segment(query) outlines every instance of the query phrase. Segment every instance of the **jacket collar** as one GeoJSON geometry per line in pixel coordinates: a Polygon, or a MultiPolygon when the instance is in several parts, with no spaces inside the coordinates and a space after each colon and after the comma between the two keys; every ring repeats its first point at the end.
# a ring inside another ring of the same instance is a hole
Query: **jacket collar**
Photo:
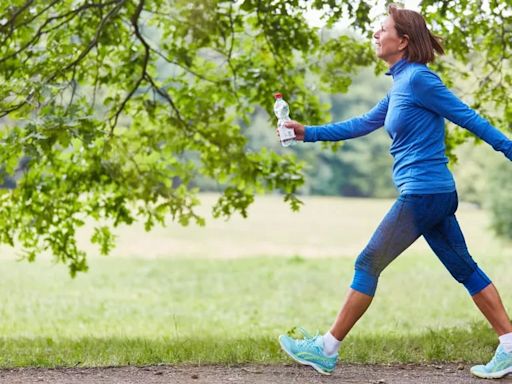
{"type": "Polygon", "coordinates": [[[393,78],[397,76],[400,72],[402,72],[405,67],[409,64],[407,60],[403,58],[401,59],[392,65],[386,73],[386,75],[390,75],[394,77],[393,78]]]}

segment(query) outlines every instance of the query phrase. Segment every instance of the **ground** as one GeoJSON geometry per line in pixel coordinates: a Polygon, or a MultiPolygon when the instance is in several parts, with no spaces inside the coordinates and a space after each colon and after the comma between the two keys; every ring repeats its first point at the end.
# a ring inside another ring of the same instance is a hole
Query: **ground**
{"type": "MultiPolygon", "coordinates": [[[[214,365],[192,366],[183,365],[175,366],[120,367],[94,368],[41,369],[33,368],[11,369],[0,370],[0,383],[19,384],[39,383],[94,384],[133,384],[137,383],[152,384],[166,384],[170,383],[193,384],[247,383],[252,384],[289,383],[306,383],[311,384],[320,383],[369,384],[459,384],[488,383],[490,382],[471,377],[468,366],[463,364],[395,365],[339,365],[332,376],[324,376],[309,368],[293,364],[287,365],[244,365],[230,366],[214,365]]],[[[495,383],[503,384],[512,383],[512,376],[509,376],[495,383]]]]}

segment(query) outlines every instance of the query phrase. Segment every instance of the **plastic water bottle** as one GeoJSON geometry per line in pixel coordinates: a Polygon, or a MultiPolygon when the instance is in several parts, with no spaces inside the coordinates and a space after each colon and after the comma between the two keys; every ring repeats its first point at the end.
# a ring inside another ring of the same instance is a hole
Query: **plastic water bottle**
{"type": "Polygon", "coordinates": [[[283,98],[281,93],[275,93],[274,96],[275,97],[274,112],[278,120],[278,130],[281,143],[282,146],[285,147],[289,146],[295,143],[295,134],[293,128],[288,128],[283,124],[287,121],[291,120],[289,116],[289,106],[283,98]]]}

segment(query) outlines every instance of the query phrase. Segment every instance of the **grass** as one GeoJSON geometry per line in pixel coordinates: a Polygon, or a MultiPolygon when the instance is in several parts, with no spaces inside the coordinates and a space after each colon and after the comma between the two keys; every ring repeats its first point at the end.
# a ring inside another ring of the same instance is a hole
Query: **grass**
{"type": "MultiPolygon", "coordinates": [[[[97,257],[90,258],[90,272],[71,280],[62,265],[54,265],[43,258],[35,264],[18,263],[8,257],[1,257],[0,301],[0,367],[33,366],[93,366],[171,363],[235,363],[252,362],[271,363],[288,361],[278,349],[276,336],[300,325],[311,331],[326,329],[336,314],[352,276],[354,256],[321,257],[317,254],[291,255],[283,251],[264,255],[221,259],[210,256],[211,240],[230,235],[215,227],[217,237],[209,233],[208,228],[200,230],[192,228],[188,241],[205,249],[205,259],[191,255],[160,257],[156,255],[97,257]]],[[[347,362],[381,362],[486,361],[495,347],[496,338],[482,319],[464,289],[453,280],[434,256],[418,245],[400,257],[383,273],[374,303],[343,344],[341,359],[347,362]]],[[[477,243],[495,245],[483,254],[476,254],[476,258],[501,291],[506,307],[512,307],[512,282],[509,277],[510,249],[493,242],[490,234],[481,230],[477,243]]],[[[265,214],[254,214],[252,224],[244,223],[251,236],[238,228],[239,236],[232,236],[230,243],[232,248],[247,252],[258,239],[272,242],[270,226],[258,227],[258,220],[264,222],[265,214]]],[[[311,220],[327,202],[346,213],[357,200],[319,199],[310,201],[311,220]]],[[[288,247],[300,243],[323,244],[321,228],[309,226],[314,238],[308,240],[305,233],[288,241],[288,247]]],[[[327,226],[337,224],[339,230],[356,231],[350,225],[350,217],[325,215],[327,226]]],[[[375,209],[385,211],[390,201],[368,201],[375,209]]],[[[480,213],[467,206],[461,216],[477,218],[480,213]]],[[[289,227],[301,230],[296,215],[290,214],[289,227]]],[[[277,199],[271,197],[267,205],[272,206],[277,199]]],[[[346,249],[355,248],[354,244],[345,244],[346,249]]],[[[227,232],[231,224],[222,222],[227,232]]],[[[161,231],[159,240],[163,243],[165,236],[161,231]]],[[[177,247],[173,250],[179,255],[183,252],[177,247]]],[[[358,237],[369,236],[371,229],[358,237]]],[[[168,231],[184,230],[171,227],[168,231]]],[[[368,217],[376,215],[368,210],[368,217]]]]}

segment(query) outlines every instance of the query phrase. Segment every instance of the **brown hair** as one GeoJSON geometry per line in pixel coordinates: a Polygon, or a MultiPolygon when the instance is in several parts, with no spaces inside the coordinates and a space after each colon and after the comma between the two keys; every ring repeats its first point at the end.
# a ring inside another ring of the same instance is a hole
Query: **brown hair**
{"type": "Polygon", "coordinates": [[[400,8],[394,4],[388,5],[388,12],[393,19],[398,36],[402,37],[408,35],[408,45],[404,53],[404,58],[411,62],[417,62],[425,64],[429,62],[433,62],[435,58],[435,51],[439,54],[444,54],[444,50],[441,44],[441,38],[432,34],[426,24],[425,20],[421,14],[411,10],[400,8]]]}

